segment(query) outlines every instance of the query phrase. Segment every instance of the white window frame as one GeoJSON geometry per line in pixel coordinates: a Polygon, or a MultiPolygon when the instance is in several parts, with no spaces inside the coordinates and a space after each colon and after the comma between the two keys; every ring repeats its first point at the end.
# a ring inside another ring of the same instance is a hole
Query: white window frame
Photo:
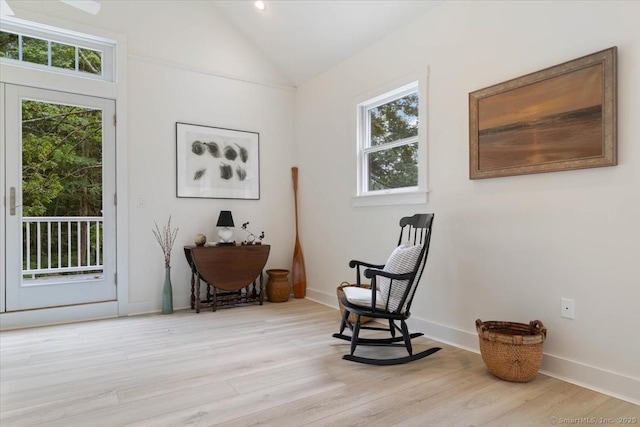
{"type": "Polygon", "coordinates": [[[0,62],[43,71],[52,72],[86,78],[111,82],[115,82],[115,42],[111,40],[90,36],[45,25],[8,17],[3,17],[0,23],[0,31],[17,34],[21,38],[25,36],[47,41],[100,52],[102,59],[100,75],[75,70],[59,68],[49,65],[32,63],[21,59],[0,58],[0,62]]]}
{"type": "Polygon", "coordinates": [[[357,103],[356,130],[357,147],[356,152],[356,193],[352,200],[352,206],[396,205],[401,204],[417,204],[426,203],[427,199],[426,124],[426,94],[425,85],[420,83],[427,78],[413,79],[408,82],[391,84],[377,91],[377,95],[369,96],[357,103]],[[367,154],[374,152],[399,146],[411,144],[416,142],[418,146],[418,182],[416,186],[372,191],[368,190],[369,173],[367,159],[367,154]],[[419,95],[418,112],[418,136],[408,138],[382,145],[370,146],[370,121],[368,110],[395,100],[415,92],[419,95]]]}

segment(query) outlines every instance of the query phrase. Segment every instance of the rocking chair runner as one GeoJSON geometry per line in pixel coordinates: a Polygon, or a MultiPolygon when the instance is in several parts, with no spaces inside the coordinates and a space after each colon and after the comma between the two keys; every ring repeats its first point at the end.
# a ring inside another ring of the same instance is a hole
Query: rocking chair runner
{"type": "Polygon", "coordinates": [[[351,342],[350,354],[344,355],[342,359],[363,363],[377,365],[392,365],[405,363],[426,357],[442,349],[437,347],[413,354],[411,339],[424,335],[420,333],[409,333],[406,321],[410,316],[410,308],[428,256],[434,214],[417,214],[410,217],[405,217],[400,220],[401,229],[397,247],[383,266],[355,260],[349,261],[349,266],[356,269],[356,286],[342,288],[345,294],[341,301],[345,309],[340,326],[340,332],[332,336],[351,342]],[[405,347],[409,355],[404,357],[389,359],[379,359],[354,356],[357,345],[375,346],[405,347]],[[360,329],[378,330],[391,332],[391,338],[360,338],[360,329]],[[361,325],[361,316],[388,320],[389,328],[361,325]],[[361,266],[365,277],[371,279],[371,289],[361,287],[361,266]],[[354,323],[350,322],[348,318],[350,313],[357,315],[354,323]],[[342,334],[347,326],[352,332],[351,336],[342,334]],[[396,331],[400,332],[402,336],[396,337],[396,331]]]}

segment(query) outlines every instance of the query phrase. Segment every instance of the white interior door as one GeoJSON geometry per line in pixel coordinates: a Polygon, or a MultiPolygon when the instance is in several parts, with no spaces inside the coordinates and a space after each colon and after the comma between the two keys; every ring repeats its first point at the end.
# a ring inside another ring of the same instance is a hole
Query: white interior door
{"type": "Polygon", "coordinates": [[[116,300],[115,145],[115,101],[107,99],[6,84],[3,88],[4,134],[3,155],[5,207],[2,217],[4,229],[5,312],[116,300]]]}

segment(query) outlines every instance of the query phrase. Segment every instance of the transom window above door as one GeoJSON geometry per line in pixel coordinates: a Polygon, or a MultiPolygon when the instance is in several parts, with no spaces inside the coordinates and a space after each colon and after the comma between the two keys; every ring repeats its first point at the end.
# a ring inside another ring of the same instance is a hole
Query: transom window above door
{"type": "Polygon", "coordinates": [[[64,32],[58,29],[14,20],[2,19],[0,27],[0,61],[37,69],[76,75],[102,80],[114,81],[114,43],[107,40],[103,40],[71,32],[64,32]]]}

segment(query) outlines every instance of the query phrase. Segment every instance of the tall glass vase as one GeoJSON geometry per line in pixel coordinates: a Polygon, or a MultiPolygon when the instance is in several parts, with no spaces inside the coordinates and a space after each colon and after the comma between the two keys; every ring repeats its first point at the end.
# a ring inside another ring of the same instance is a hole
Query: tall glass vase
{"type": "Polygon", "coordinates": [[[169,314],[173,313],[172,288],[171,280],[170,275],[170,271],[171,267],[165,267],[165,278],[163,288],[162,314],[169,314]]]}

